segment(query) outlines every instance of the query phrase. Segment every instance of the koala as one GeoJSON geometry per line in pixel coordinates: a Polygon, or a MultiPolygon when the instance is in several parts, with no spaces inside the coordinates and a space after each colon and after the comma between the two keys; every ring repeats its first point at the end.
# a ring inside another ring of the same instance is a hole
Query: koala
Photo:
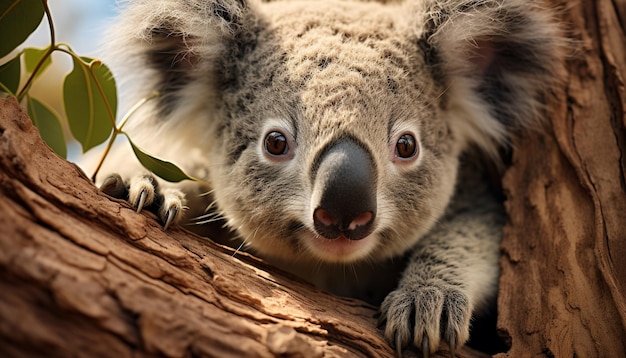
{"type": "Polygon", "coordinates": [[[139,210],[152,209],[167,227],[176,223],[205,234],[210,222],[218,220],[235,233],[231,245],[251,252],[331,292],[380,304],[380,326],[387,341],[399,351],[413,346],[428,356],[444,341],[452,352],[469,340],[470,320],[493,306],[497,292],[500,231],[506,220],[500,196],[489,184],[484,166],[485,160],[497,163],[501,152],[517,134],[539,126],[545,95],[554,84],[559,71],[561,40],[551,15],[539,2],[519,0],[414,0],[380,2],[351,0],[300,1],[216,0],[126,0],[110,39],[114,71],[129,82],[128,98],[141,99],[158,90],[160,96],[141,108],[125,128],[136,144],[151,154],[174,162],[200,181],[174,184],[159,181],[139,166],[126,146],[117,146],[104,164],[108,175],[100,184],[104,192],[127,200],[139,210]]]}

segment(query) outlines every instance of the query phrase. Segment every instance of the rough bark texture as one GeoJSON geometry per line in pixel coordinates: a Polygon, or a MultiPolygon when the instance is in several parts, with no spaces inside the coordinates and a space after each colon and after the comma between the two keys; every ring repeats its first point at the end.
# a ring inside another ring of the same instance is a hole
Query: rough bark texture
{"type": "Polygon", "coordinates": [[[315,291],[309,286],[276,272],[251,256],[239,252],[234,258],[231,251],[179,229],[164,232],[154,218],[134,213],[127,205],[113,201],[98,191],[76,167],[56,157],[39,139],[35,128],[13,100],[3,100],[0,104],[3,115],[0,124],[0,191],[0,226],[3,230],[0,245],[0,347],[11,355],[50,354],[62,356],[82,355],[122,357],[138,353],[178,357],[188,355],[235,356],[271,356],[284,353],[318,356],[352,353],[393,355],[374,328],[374,309],[356,301],[343,300],[315,291]]]}
{"type": "Polygon", "coordinates": [[[517,144],[513,165],[505,177],[504,184],[508,199],[507,208],[510,219],[502,246],[500,290],[499,295],[499,328],[512,346],[506,356],[587,357],[624,357],[626,353],[626,101],[625,77],[626,73],[626,1],[599,0],[595,1],[552,1],[567,6],[562,15],[563,23],[570,27],[573,51],[567,65],[567,75],[563,88],[558,89],[549,109],[550,127],[549,133],[527,136],[517,144]]]}
{"type": "MultiPolygon", "coordinates": [[[[13,100],[0,100],[0,356],[9,356],[247,356],[394,356],[375,327],[375,309],[358,301],[338,298],[318,291],[244,253],[238,253],[176,228],[165,233],[151,214],[136,214],[128,205],[102,195],[75,166],[58,158],[42,143],[34,126],[13,100]]],[[[626,353],[626,41],[626,0],[571,1],[553,0],[554,5],[566,5],[561,15],[572,37],[572,56],[567,63],[568,76],[550,104],[548,130],[518,140],[512,164],[504,180],[510,219],[502,246],[498,328],[512,348],[497,356],[620,357],[626,353]]],[[[457,354],[465,358],[480,355],[466,348],[457,354]]]]}
{"type": "MultiPolygon", "coordinates": [[[[58,356],[121,357],[138,356],[267,357],[280,356],[325,357],[350,356],[393,357],[393,352],[376,328],[375,308],[359,301],[339,298],[319,291],[247,254],[233,251],[179,228],[164,231],[153,215],[135,213],[126,202],[116,201],[99,192],[76,166],[58,157],[45,145],[23,109],[12,98],[0,101],[0,356],[58,356]]],[[[478,353],[465,348],[460,355],[477,358],[478,353]]]]}

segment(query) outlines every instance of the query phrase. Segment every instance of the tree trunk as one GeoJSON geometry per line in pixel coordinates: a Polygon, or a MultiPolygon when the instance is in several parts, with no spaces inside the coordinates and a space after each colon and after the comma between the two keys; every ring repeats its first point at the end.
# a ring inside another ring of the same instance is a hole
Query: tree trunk
{"type": "Polygon", "coordinates": [[[626,165],[626,0],[571,1],[553,0],[554,4],[563,6],[562,23],[568,24],[573,48],[566,65],[568,74],[562,88],[558,89],[549,107],[550,130],[525,137],[517,143],[512,166],[506,175],[503,183],[507,196],[507,209],[510,219],[502,246],[498,328],[512,346],[506,356],[587,357],[624,357],[626,353],[626,165]]]}
{"type": "Polygon", "coordinates": [[[318,291],[242,252],[236,253],[176,227],[166,232],[151,214],[136,214],[126,203],[115,201],[98,191],[77,167],[57,157],[42,142],[27,116],[14,100],[0,100],[0,143],[0,226],[2,230],[0,247],[0,350],[11,356],[31,355],[124,357],[133,355],[194,356],[273,356],[282,354],[298,356],[338,356],[350,353],[365,355],[392,356],[392,352],[375,328],[374,308],[354,300],[341,299],[318,291]]]}
{"type": "MultiPolygon", "coordinates": [[[[14,99],[3,99],[0,105],[0,356],[56,356],[123,357],[136,356],[271,357],[275,356],[316,357],[353,356],[394,357],[393,352],[376,328],[375,308],[360,301],[340,298],[320,291],[248,254],[231,250],[179,228],[172,228],[165,233],[153,214],[137,214],[127,203],[114,200],[100,192],[76,166],[56,156],[42,141],[27,115],[14,99]]],[[[467,357],[479,357],[478,353],[466,348],[461,353],[467,357]]]]}
{"type": "MultiPolygon", "coordinates": [[[[113,200],[98,191],[77,167],[57,157],[43,143],[28,118],[13,100],[0,100],[0,356],[170,356],[359,356],[390,357],[394,354],[375,326],[375,308],[358,301],[335,297],[317,290],[247,254],[234,251],[175,227],[166,233],[151,214],[136,214],[126,203],[113,200]]],[[[545,131],[533,133],[517,142],[512,166],[504,178],[509,218],[502,247],[498,329],[511,349],[497,356],[618,357],[626,353],[626,50],[626,0],[573,1],[553,0],[554,5],[563,5],[562,19],[570,31],[573,49],[562,88],[557,88],[548,108],[549,122],[545,131]]],[[[464,347],[457,356],[474,357],[482,355],[464,347]]]]}

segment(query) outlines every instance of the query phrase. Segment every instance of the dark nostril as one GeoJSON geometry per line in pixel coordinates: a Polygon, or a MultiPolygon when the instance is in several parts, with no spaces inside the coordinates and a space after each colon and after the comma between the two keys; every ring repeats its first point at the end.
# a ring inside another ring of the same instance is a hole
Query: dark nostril
{"type": "Polygon", "coordinates": [[[348,229],[353,231],[357,229],[359,227],[364,226],[370,223],[373,217],[373,216],[372,212],[368,211],[359,215],[353,220],[349,223],[348,229]]]}
{"type": "Polygon", "coordinates": [[[351,240],[359,240],[364,238],[372,232],[374,215],[373,212],[369,211],[362,213],[351,220],[342,220],[343,218],[336,218],[328,211],[322,208],[317,208],[314,213],[314,223],[316,231],[322,236],[328,239],[336,239],[343,236],[351,240]]]}
{"type": "Polygon", "coordinates": [[[315,211],[314,215],[316,220],[320,223],[325,226],[337,226],[337,222],[329,212],[321,208],[319,208],[315,211]]]}
{"type": "Polygon", "coordinates": [[[321,208],[317,208],[314,212],[313,216],[315,229],[317,233],[324,237],[328,239],[335,239],[340,237],[341,233],[339,229],[338,224],[334,217],[327,211],[321,208]]]}

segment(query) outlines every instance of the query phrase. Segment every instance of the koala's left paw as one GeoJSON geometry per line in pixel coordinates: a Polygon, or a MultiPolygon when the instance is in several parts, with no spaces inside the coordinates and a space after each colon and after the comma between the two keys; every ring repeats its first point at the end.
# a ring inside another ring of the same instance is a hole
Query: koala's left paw
{"type": "Polygon", "coordinates": [[[471,306],[467,294],[457,286],[443,283],[438,285],[422,286],[405,284],[389,294],[381,305],[380,312],[379,327],[384,326],[384,336],[396,349],[400,357],[402,349],[411,344],[421,349],[424,357],[438,350],[441,338],[449,345],[451,358],[454,356],[454,351],[468,340],[471,311],[471,306]]]}
{"type": "Polygon", "coordinates": [[[100,188],[103,192],[120,199],[126,199],[132,206],[136,208],[137,212],[141,212],[144,208],[157,214],[163,223],[165,229],[181,220],[182,213],[185,203],[185,198],[183,193],[177,189],[167,188],[160,188],[157,181],[152,175],[146,174],[137,174],[125,182],[119,174],[113,174],[106,178],[103,182],[100,188]]]}

